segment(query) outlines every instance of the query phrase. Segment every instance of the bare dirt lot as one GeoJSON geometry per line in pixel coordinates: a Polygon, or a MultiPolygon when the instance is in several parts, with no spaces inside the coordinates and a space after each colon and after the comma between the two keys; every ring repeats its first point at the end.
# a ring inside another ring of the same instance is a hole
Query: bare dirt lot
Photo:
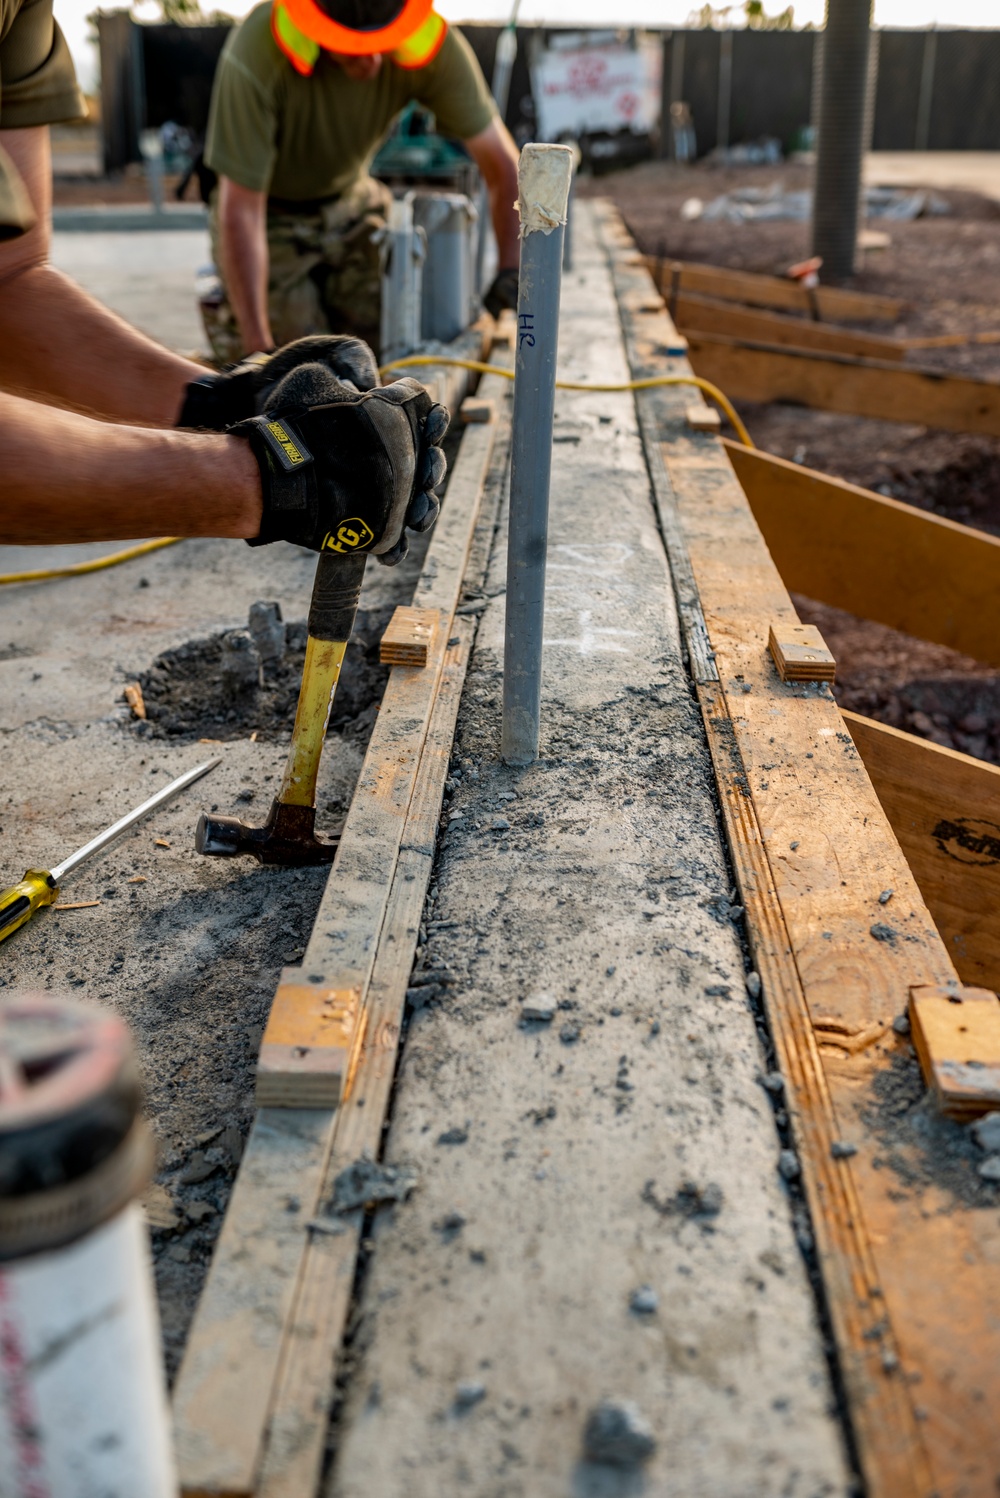
{"type": "MultiPolygon", "coordinates": [[[[998,440],[785,405],[738,402],[738,408],[755,442],[764,450],[974,527],[1000,535],[1000,444],[998,440]]],[[[983,758],[1000,763],[1000,676],[986,666],[805,599],[798,599],[801,618],[819,625],[838,661],[837,695],[842,705],[983,758]]],[[[934,190],[949,211],[908,221],[872,221],[891,236],[888,249],[868,253],[852,284],[862,290],[903,298],[907,305],[899,325],[877,329],[902,338],[1000,330],[1000,203],[972,192],[934,190]]],[[[582,191],[612,198],[641,249],[648,254],[779,275],[810,253],[809,223],[684,220],[681,208],[692,197],[707,203],[738,188],[805,190],[810,184],[810,168],[797,163],[734,169],[702,163],[687,167],[665,162],[651,162],[584,183],[582,191]]],[[[908,362],[981,378],[1000,379],[1000,344],[919,351],[908,362]]]]}

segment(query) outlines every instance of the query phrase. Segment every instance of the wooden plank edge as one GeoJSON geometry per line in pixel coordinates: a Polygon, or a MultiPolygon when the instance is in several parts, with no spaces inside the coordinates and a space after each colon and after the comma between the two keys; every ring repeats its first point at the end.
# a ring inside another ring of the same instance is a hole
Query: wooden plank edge
{"type": "MultiPolygon", "coordinates": [[[[388,1112],[405,1007],[405,992],[418,938],[420,919],[433,868],[437,828],[459,707],[476,628],[473,618],[461,617],[453,620],[442,678],[425,744],[370,986],[370,1022],[354,1083],[355,1095],[364,1108],[343,1110],[338,1117],[320,1200],[329,1200],[337,1173],[366,1150],[375,1159],[381,1153],[382,1125],[388,1112]]],[[[346,1215],[343,1234],[314,1233],[308,1243],[275,1390],[275,1397],[256,1498],[304,1498],[315,1491],[324,1455],[328,1417],[360,1244],[361,1214],[346,1215]]],[[[494,491],[488,514],[480,513],[462,590],[478,589],[486,573],[508,458],[510,423],[505,421],[494,451],[485,489],[494,491]]]]}
{"type": "MultiPolygon", "coordinates": [[[[803,1168],[803,1180],[812,1215],[827,1304],[849,1400],[849,1416],[869,1490],[880,1498],[925,1498],[932,1490],[930,1461],[910,1395],[892,1369],[891,1356],[873,1358],[871,1330],[885,1315],[877,1274],[849,1159],[833,1162],[832,1146],[840,1135],[808,1007],[753,806],[746,791],[749,781],[736,741],[729,710],[717,673],[683,537],[673,509],[672,488],[650,415],[652,402],[636,400],[637,414],[678,601],[695,682],[717,776],[724,827],[744,907],[768,1019],[784,1076],[791,1083],[790,1114],[803,1168]]],[[[623,315],[623,333],[633,378],[653,372],[637,355],[637,328],[623,315]]],[[[622,272],[624,235],[602,236],[617,289],[627,278],[622,272]]],[[[610,223],[621,223],[611,205],[602,205],[610,223]]]]}

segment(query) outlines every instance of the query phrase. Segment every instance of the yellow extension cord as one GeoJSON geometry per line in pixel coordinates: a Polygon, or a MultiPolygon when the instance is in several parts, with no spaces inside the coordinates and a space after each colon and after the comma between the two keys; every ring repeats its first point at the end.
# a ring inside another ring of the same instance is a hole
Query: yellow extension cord
{"type": "MultiPolygon", "coordinates": [[[[558,389],[581,392],[618,393],[668,386],[686,385],[696,387],[720,406],[744,445],[753,449],[753,443],[746,428],[727,397],[717,386],[696,376],[671,375],[653,377],[621,383],[598,384],[564,381],[555,382],[558,389]]],[[[169,537],[147,541],[107,556],[62,567],[0,575],[0,585],[34,582],[65,577],[78,576],[109,568],[177,543],[183,538],[169,537]]],[[[412,355],[381,366],[380,375],[399,369],[421,366],[447,366],[514,379],[514,370],[486,362],[431,355],[412,355]]]]}
{"type": "MultiPolygon", "coordinates": [[[[669,386],[687,385],[696,387],[720,406],[736,432],[741,443],[751,449],[755,446],[745,426],[726,395],[713,383],[693,375],[669,375],[652,377],[621,383],[597,384],[556,380],[556,389],[581,392],[618,393],[669,386]]],[[[497,375],[514,380],[514,370],[483,362],[431,355],[411,355],[380,367],[380,375],[395,370],[418,366],[442,366],[463,368],[485,374],[497,375]]]]}

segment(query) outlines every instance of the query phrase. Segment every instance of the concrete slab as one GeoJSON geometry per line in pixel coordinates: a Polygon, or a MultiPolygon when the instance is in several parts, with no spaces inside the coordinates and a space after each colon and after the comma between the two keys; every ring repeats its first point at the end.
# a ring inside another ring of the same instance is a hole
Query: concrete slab
{"type": "MultiPolygon", "coordinates": [[[[682,664],[676,615],[630,396],[562,395],[558,398],[541,760],[524,771],[498,763],[504,607],[498,597],[484,612],[462,707],[448,810],[417,963],[444,996],[411,1019],[386,1154],[416,1166],[420,1185],[410,1202],[378,1214],[343,1383],[328,1498],[421,1498],[454,1493],[535,1497],[649,1492],[674,1498],[816,1497],[848,1491],[841,1440],[812,1299],[778,1168],[779,1141],[761,1076],[766,1066],[746,997],[744,965],[703,733],[682,664]],[[587,1415],[605,1398],[635,1402],[658,1444],[646,1466],[583,1460],[587,1415]]],[[[564,288],[561,366],[573,378],[627,379],[610,278],[581,207],[573,272],[564,288]]],[[[503,592],[503,545],[498,545],[489,594],[503,592]]]]}
{"type": "Polygon", "coordinates": [[[865,157],[864,180],[872,185],[915,186],[943,189],[962,189],[981,193],[1000,201],[1000,152],[952,151],[908,152],[871,152],[865,157]]]}
{"type": "Polygon", "coordinates": [[[110,308],[160,343],[188,354],[208,353],[208,346],[195,300],[195,277],[198,270],[211,262],[207,230],[195,229],[145,230],[83,233],[55,231],[52,237],[51,261],[110,308]]]}

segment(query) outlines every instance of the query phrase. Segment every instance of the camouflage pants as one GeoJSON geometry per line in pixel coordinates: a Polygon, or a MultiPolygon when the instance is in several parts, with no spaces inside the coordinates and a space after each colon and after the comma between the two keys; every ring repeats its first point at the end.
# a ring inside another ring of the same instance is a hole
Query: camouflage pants
{"type": "MultiPolygon", "coordinates": [[[[271,327],[277,346],[313,333],[344,333],[358,335],[378,350],[380,314],[380,269],[377,236],[386,223],[391,192],[372,178],[364,178],[335,200],[313,212],[295,213],[268,208],[266,231],[269,251],[268,303],[271,327]]],[[[244,353],[236,319],[224,290],[221,302],[201,303],[202,316],[215,359],[220,365],[237,361],[244,353]]],[[[212,252],[216,266],[221,266],[217,206],[214,194],[209,217],[212,252]]]]}

